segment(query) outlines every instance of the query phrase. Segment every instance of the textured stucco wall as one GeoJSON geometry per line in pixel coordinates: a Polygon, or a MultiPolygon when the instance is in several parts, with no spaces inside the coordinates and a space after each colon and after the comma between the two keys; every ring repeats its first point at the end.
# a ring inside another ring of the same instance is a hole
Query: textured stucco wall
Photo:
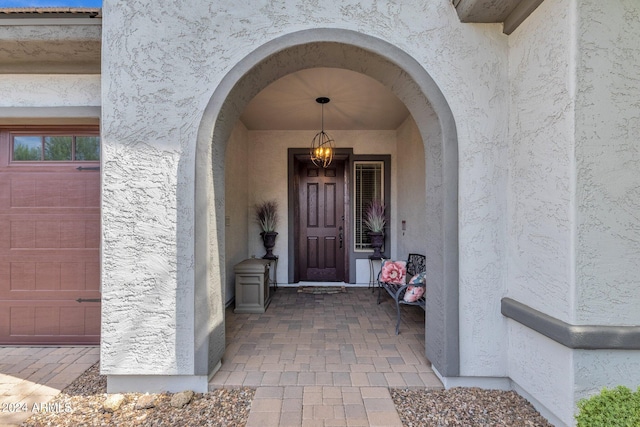
{"type": "Polygon", "coordinates": [[[575,380],[575,402],[600,392],[603,387],[614,388],[619,385],[626,386],[633,390],[637,389],[640,383],[637,373],[640,372],[640,351],[626,351],[604,350],[593,351],[577,350],[574,356],[575,380]]]}
{"type": "MultiPolygon", "coordinates": [[[[433,78],[444,95],[456,119],[460,153],[460,291],[468,308],[461,321],[461,333],[467,337],[460,344],[465,363],[460,367],[465,375],[504,375],[505,325],[499,313],[499,296],[504,293],[504,245],[498,244],[504,236],[505,174],[504,168],[507,96],[507,45],[498,25],[461,25],[449,0],[425,3],[371,3],[356,1],[317,4],[306,0],[283,8],[281,3],[266,1],[244,5],[232,1],[160,3],[151,8],[145,3],[105,0],[103,10],[103,143],[104,147],[103,212],[103,324],[102,371],[108,373],[190,374],[194,370],[193,335],[194,256],[193,245],[194,144],[204,109],[221,79],[256,47],[279,36],[303,29],[329,27],[353,30],[386,40],[414,57],[433,78]]],[[[217,248],[212,248],[210,260],[213,273],[206,286],[212,302],[209,308],[213,324],[220,321],[222,314],[219,303],[222,278],[217,269],[217,248]]],[[[225,147],[215,146],[214,156],[224,155],[225,147]]],[[[221,196],[211,195],[217,208],[222,205],[221,196]]],[[[221,223],[212,211],[211,227],[221,223]]]]}
{"type": "MultiPolygon", "coordinates": [[[[574,1],[546,0],[534,12],[509,38],[509,64],[511,101],[510,122],[508,232],[508,296],[540,311],[569,323],[573,322],[573,232],[575,225],[573,216],[574,196],[574,70],[573,66],[575,21],[574,1]]],[[[509,320],[509,377],[562,419],[564,423],[571,425],[573,379],[572,354],[570,350],[523,326],[509,320]]]]}
{"type": "Polygon", "coordinates": [[[397,196],[395,222],[397,233],[397,254],[399,258],[405,258],[410,253],[426,254],[427,244],[425,239],[426,221],[426,187],[425,154],[424,145],[413,118],[409,117],[397,130],[397,183],[396,190],[397,196]],[[405,230],[402,229],[402,221],[406,221],[405,230]]]}
{"type": "Polygon", "coordinates": [[[21,75],[0,74],[0,107],[62,107],[101,106],[101,88],[100,75],[21,75]]]}
{"type": "MultiPolygon", "coordinates": [[[[78,19],[72,20],[50,19],[28,19],[18,18],[13,20],[7,19],[0,20],[0,40],[22,42],[35,41],[58,44],[76,40],[93,40],[100,41],[101,37],[101,28],[99,19],[78,19]]],[[[24,53],[24,48],[18,50],[19,53],[24,53]]],[[[68,56],[72,52],[67,52],[68,56]]]]}
{"type": "Polygon", "coordinates": [[[509,339],[509,349],[508,368],[509,376],[514,383],[543,406],[537,408],[548,418],[553,418],[557,427],[564,425],[573,425],[573,411],[574,403],[572,399],[574,387],[574,354],[572,350],[516,322],[510,320],[508,329],[509,339]]]}
{"type": "Polygon", "coordinates": [[[594,0],[578,1],[578,18],[577,41],[579,52],[577,59],[576,128],[576,204],[577,214],[576,257],[576,322],[581,324],[640,325],[640,266],[640,232],[638,216],[640,209],[640,155],[638,148],[640,133],[640,42],[640,3],[635,0],[619,0],[605,4],[594,0]]]}
{"type": "Polygon", "coordinates": [[[238,263],[247,258],[248,248],[248,236],[247,223],[252,220],[251,212],[247,212],[248,196],[248,184],[251,171],[248,167],[248,159],[253,154],[248,151],[248,131],[242,123],[238,121],[231,136],[226,154],[225,183],[225,267],[225,291],[224,300],[227,304],[235,295],[235,281],[234,266],[238,263]]]}
{"type": "MultiPolygon", "coordinates": [[[[571,324],[604,325],[636,325],[640,322],[637,261],[640,251],[636,212],[640,204],[637,141],[640,125],[638,118],[640,87],[637,77],[640,64],[637,40],[640,35],[640,4],[632,0],[615,2],[604,7],[601,2],[546,0],[510,37],[511,134],[509,186],[508,295],[542,312],[571,324]]],[[[605,387],[625,384],[635,386],[640,382],[637,351],[588,350],[570,350],[509,320],[509,377],[557,416],[563,424],[572,425],[576,401],[605,387]]]]}
{"type": "Polygon", "coordinates": [[[511,133],[511,145],[509,149],[509,270],[508,279],[510,296],[552,316],[571,323],[573,315],[573,263],[572,256],[574,164],[574,112],[573,99],[574,93],[572,57],[575,53],[572,40],[575,27],[572,2],[551,0],[544,2],[510,37],[510,73],[512,102],[510,115],[511,133]]]}
{"type": "Polygon", "coordinates": [[[31,19],[19,17],[13,20],[6,17],[0,20],[0,40],[2,44],[0,51],[0,73],[37,74],[54,73],[58,74],[62,73],[77,74],[81,73],[98,74],[100,70],[101,38],[101,32],[100,19],[79,18],[75,19],[31,19]]]}

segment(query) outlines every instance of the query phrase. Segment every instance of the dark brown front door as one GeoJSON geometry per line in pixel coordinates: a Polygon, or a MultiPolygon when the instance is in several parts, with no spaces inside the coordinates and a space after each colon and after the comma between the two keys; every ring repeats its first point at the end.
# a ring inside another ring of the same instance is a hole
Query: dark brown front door
{"type": "Polygon", "coordinates": [[[334,161],[329,168],[320,168],[310,163],[303,163],[300,168],[299,203],[299,237],[298,244],[299,276],[301,281],[344,281],[344,253],[345,249],[344,232],[344,161],[334,161]]]}

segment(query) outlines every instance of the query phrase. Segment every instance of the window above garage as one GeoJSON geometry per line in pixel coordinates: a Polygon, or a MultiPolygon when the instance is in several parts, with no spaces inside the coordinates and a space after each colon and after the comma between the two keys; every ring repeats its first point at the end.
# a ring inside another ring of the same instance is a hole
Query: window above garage
{"type": "Polygon", "coordinates": [[[9,130],[8,135],[10,151],[10,163],[35,162],[94,162],[100,160],[100,137],[97,129],[85,128],[72,128],[66,127],[62,129],[37,129],[9,130]]]}

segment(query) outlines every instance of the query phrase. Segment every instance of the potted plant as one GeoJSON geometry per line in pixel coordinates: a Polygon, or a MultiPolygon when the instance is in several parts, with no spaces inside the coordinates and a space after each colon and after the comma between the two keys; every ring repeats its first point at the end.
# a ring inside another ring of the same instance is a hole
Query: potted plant
{"type": "Polygon", "coordinates": [[[385,209],[385,205],[378,200],[372,200],[369,204],[366,211],[364,222],[365,226],[369,228],[369,233],[372,249],[373,247],[374,252],[371,256],[372,259],[378,259],[382,258],[381,248],[384,242],[384,228],[386,224],[385,209]]]}
{"type": "Polygon", "coordinates": [[[256,221],[262,230],[260,234],[267,253],[261,258],[266,259],[275,259],[276,257],[272,251],[275,245],[275,241],[278,234],[275,230],[277,225],[278,218],[277,211],[277,201],[266,201],[255,205],[255,217],[256,221]]]}

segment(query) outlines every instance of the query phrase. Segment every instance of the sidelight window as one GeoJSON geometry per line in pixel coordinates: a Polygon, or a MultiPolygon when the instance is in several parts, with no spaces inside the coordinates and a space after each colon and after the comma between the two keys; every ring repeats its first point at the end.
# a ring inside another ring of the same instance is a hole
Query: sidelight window
{"type": "Polygon", "coordinates": [[[371,250],[370,240],[367,227],[365,226],[364,221],[367,208],[373,200],[378,200],[385,204],[384,195],[384,161],[355,161],[354,164],[354,230],[355,234],[354,239],[354,249],[357,251],[367,251],[371,250]]]}

